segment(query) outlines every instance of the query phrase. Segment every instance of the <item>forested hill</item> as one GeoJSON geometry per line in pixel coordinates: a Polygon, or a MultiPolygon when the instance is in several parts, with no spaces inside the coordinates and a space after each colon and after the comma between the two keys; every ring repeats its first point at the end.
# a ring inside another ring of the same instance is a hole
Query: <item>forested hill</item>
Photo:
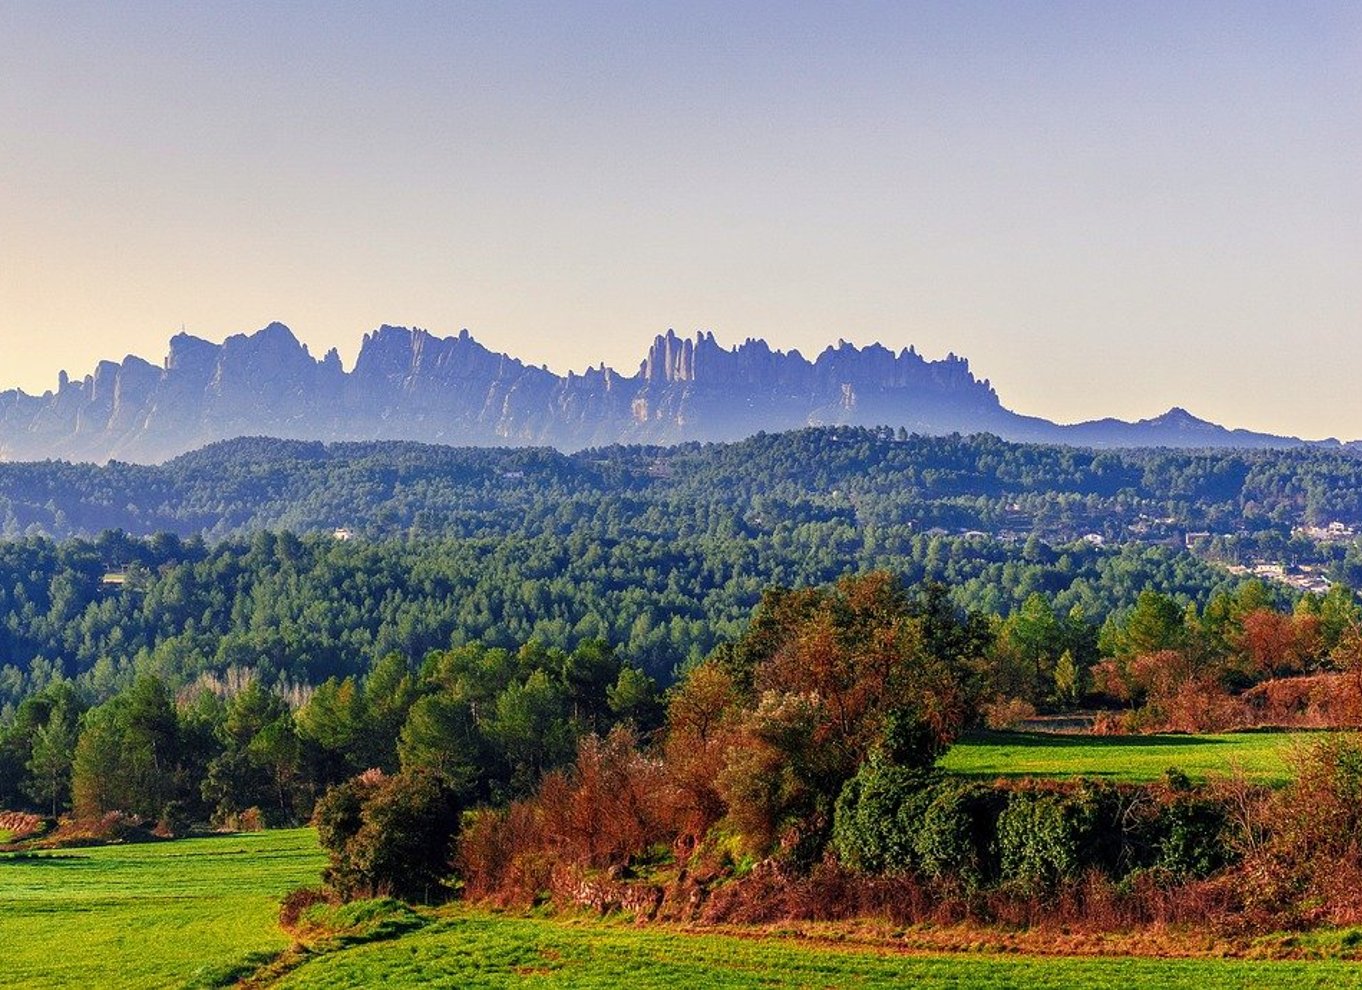
{"type": "Polygon", "coordinates": [[[160,465],[37,463],[0,464],[0,535],[90,536],[107,529],[217,538],[269,528],[305,532],[345,528],[367,538],[587,532],[594,533],[736,532],[777,535],[809,522],[840,522],[873,538],[905,533],[978,531],[1010,540],[1035,535],[1054,542],[1096,533],[1108,541],[1179,542],[1187,532],[1289,537],[1294,528],[1331,522],[1362,525],[1362,461],[1350,453],[1307,449],[1260,451],[1091,450],[1004,442],[992,436],[907,437],[885,430],[824,428],[758,436],[736,443],[668,447],[616,446],[566,454],[543,448],[454,448],[405,442],[327,444],[254,438],[221,442],[160,465]]]}
{"type": "MultiPolygon", "coordinates": [[[[0,507],[10,539],[0,541],[0,707],[58,676],[76,677],[96,695],[144,670],[176,684],[246,666],[300,683],[359,673],[390,652],[417,662],[428,650],[475,639],[510,648],[532,640],[568,649],[601,638],[660,679],[739,632],[765,587],[822,585],[848,573],[886,567],[910,582],[945,581],[958,604],[1005,616],[1039,593],[1055,611],[1096,625],[1149,588],[1201,602],[1244,581],[1185,552],[1188,533],[1208,532],[1229,551],[1286,554],[1311,541],[1293,531],[1302,524],[1362,520],[1362,464],[1345,454],[1314,451],[1241,453],[1107,452],[1009,444],[991,437],[902,438],[888,431],[822,429],[756,437],[736,444],[607,448],[568,455],[541,449],[459,449],[404,443],[326,445],[258,439],[220,443],[161,466],[38,464],[0,465],[0,507]]],[[[1358,586],[1362,568],[1355,543],[1332,544],[1331,577],[1358,586]]]]}

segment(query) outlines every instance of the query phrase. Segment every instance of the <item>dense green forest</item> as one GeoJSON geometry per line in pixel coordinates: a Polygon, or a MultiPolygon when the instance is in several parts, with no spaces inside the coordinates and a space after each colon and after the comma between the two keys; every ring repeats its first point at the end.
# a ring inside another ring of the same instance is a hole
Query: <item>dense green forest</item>
{"type": "MultiPolygon", "coordinates": [[[[1300,523],[1359,519],[1362,461],[1338,452],[1102,452],[1006,443],[991,437],[904,437],[885,430],[814,429],[721,445],[602,449],[569,456],[541,449],[458,449],[403,443],[329,445],[257,439],[218,444],[163,465],[0,464],[0,515],[11,538],[0,542],[0,706],[11,706],[58,678],[71,678],[92,698],[104,697],[146,672],[176,688],[232,669],[257,671],[268,683],[303,685],[364,673],[391,652],[416,665],[428,651],[475,640],[507,649],[532,641],[567,650],[598,638],[662,683],[740,632],[765,586],[821,586],[847,573],[885,567],[911,584],[936,580],[949,586],[956,605],[1005,616],[1039,593],[1062,615],[1078,614],[1094,629],[1149,587],[1200,604],[1244,581],[1179,549],[1190,526],[1245,545],[1332,553],[1335,580],[1362,577],[1362,560],[1352,544],[1326,548],[1291,534],[1300,523]]],[[[1281,588],[1272,597],[1284,605],[1295,593],[1281,588]]]]}
{"type": "Polygon", "coordinates": [[[891,540],[909,526],[919,533],[936,527],[1062,541],[1094,532],[1111,540],[1179,538],[1185,529],[1216,534],[1273,534],[1287,542],[1294,527],[1335,521],[1362,525],[1362,459],[1344,451],[1296,450],[1191,452],[1156,449],[1109,451],[1007,443],[989,435],[926,437],[881,430],[822,428],[757,436],[739,443],[653,447],[612,447],[565,455],[551,450],[450,448],[397,442],[330,444],[254,439],[223,442],[160,465],[0,464],[0,533],[6,536],[45,535],[60,538],[117,529],[141,536],[161,532],[217,538],[268,528],[301,532],[345,526],[373,538],[405,534],[452,536],[585,532],[612,538],[659,531],[778,533],[812,522],[837,523],[891,540]]]}
{"type": "Polygon", "coordinates": [[[154,674],[175,687],[234,668],[255,670],[270,683],[315,684],[334,676],[362,675],[390,652],[418,664],[428,651],[475,640],[510,649],[531,641],[567,649],[601,638],[661,682],[740,632],[764,587],[821,585],[849,572],[883,566],[913,583],[931,579],[949,584],[958,604],[1003,615],[1040,593],[1062,614],[1081,614],[1093,630],[1110,614],[1129,607],[1143,588],[1157,588],[1190,603],[1244,583],[1223,571],[1162,547],[1096,547],[1080,542],[1055,549],[1034,539],[1021,547],[985,540],[907,534],[894,544],[872,541],[864,531],[825,521],[772,534],[682,533],[665,524],[654,533],[615,538],[583,533],[340,542],[325,534],[260,533],[213,544],[165,535],[139,540],[115,533],[59,543],[36,539],[0,544],[0,705],[12,704],[57,678],[70,678],[94,696],[105,696],[140,673],[154,674]]]}

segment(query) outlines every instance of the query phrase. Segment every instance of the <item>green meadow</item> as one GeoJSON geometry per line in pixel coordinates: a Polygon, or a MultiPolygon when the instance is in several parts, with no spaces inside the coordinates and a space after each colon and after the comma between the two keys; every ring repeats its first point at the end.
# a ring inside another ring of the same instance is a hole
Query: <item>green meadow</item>
{"type": "MultiPolygon", "coordinates": [[[[988,952],[917,954],[781,938],[747,938],[591,919],[499,916],[455,906],[438,912],[410,913],[364,937],[334,940],[267,985],[296,988],[403,987],[760,988],[845,987],[1196,987],[1362,987],[1362,965],[1334,959],[1281,962],[1211,959],[1043,957],[988,952]]],[[[277,924],[279,901],[291,888],[317,884],[323,859],[311,830],[301,829],[0,856],[0,987],[225,987],[259,970],[291,945],[277,924]]],[[[950,771],[986,778],[1023,775],[1085,775],[1132,781],[1155,779],[1172,765],[1197,778],[1238,768],[1256,780],[1275,784],[1286,779],[1292,734],[1248,733],[1217,736],[1084,737],[1023,733],[979,733],[959,742],[942,762],[950,771]]]]}
{"type": "Polygon", "coordinates": [[[988,953],[919,955],[802,943],[781,938],[753,939],[608,922],[493,916],[456,910],[397,940],[360,945],[312,958],[274,985],[292,990],[385,987],[495,988],[542,987],[714,990],[721,988],[981,988],[1107,988],[1154,987],[1201,990],[1362,986],[1362,966],[1340,961],[1276,962],[1211,959],[1153,959],[1020,956],[988,953]]]}
{"type": "MultiPolygon", "coordinates": [[[[880,987],[964,988],[1162,986],[1213,990],[1234,987],[1362,987],[1362,966],[1335,960],[1289,962],[1045,957],[985,953],[923,955],[768,938],[760,939],[634,926],[623,921],[499,916],[456,907],[433,913],[404,913],[387,941],[337,940],[344,947],[308,956],[271,986],[298,988],[429,987],[729,988],[880,987]]],[[[294,830],[37,854],[30,857],[0,856],[0,939],[5,951],[0,981],[2,987],[227,987],[283,951],[290,941],[277,928],[278,898],[291,887],[316,881],[321,860],[311,831],[294,830]]]]}
{"type": "Polygon", "coordinates": [[[1133,783],[1154,781],[1172,766],[1195,780],[1203,780],[1210,774],[1228,775],[1238,769],[1248,780],[1271,785],[1284,784],[1291,776],[1289,757],[1297,740],[1309,734],[1282,732],[1250,732],[1215,735],[1186,735],[1172,734],[1116,736],[1015,732],[983,732],[971,734],[955,744],[939,764],[954,773],[986,779],[1027,776],[1069,777],[1086,776],[1133,783]]]}
{"type": "Polygon", "coordinates": [[[161,843],[115,845],[23,855],[0,855],[0,986],[35,988],[62,987],[144,988],[226,984],[287,947],[289,941],[277,925],[280,898],[292,888],[318,882],[323,858],[310,828],[187,839],[161,843]]]}

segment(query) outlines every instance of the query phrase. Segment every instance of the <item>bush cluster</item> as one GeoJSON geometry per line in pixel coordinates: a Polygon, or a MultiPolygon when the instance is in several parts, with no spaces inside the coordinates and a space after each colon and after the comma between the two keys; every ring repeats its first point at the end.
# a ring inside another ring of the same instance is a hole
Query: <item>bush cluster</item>
{"type": "Polygon", "coordinates": [[[832,846],[842,864],[862,873],[885,875],[910,874],[932,881],[949,881],[971,891],[993,885],[1025,897],[1047,895],[1093,871],[1112,880],[1129,882],[1135,875],[1148,872],[1166,884],[1205,877],[1231,862],[1233,854],[1227,840],[1228,816],[1222,802],[1178,785],[1120,786],[1089,781],[1064,784],[1049,782],[990,786],[871,759],[845,787],[837,803],[832,846]]]}
{"type": "Polygon", "coordinates": [[[329,858],[323,876],[325,885],[344,899],[390,896],[425,903],[442,900],[448,892],[447,880],[453,841],[458,831],[459,817],[451,792],[440,778],[429,772],[411,771],[389,776],[373,770],[331,789],[318,803],[313,820],[321,843],[329,858]]]}

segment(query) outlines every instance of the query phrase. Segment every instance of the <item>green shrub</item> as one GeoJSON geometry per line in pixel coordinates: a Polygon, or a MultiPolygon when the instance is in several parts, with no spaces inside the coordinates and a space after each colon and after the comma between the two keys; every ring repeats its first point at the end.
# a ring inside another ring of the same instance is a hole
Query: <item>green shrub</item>
{"type": "Polygon", "coordinates": [[[918,868],[913,841],[933,796],[932,786],[941,779],[938,774],[889,764],[877,759],[870,759],[844,787],[836,804],[832,840],[833,848],[842,864],[861,872],[889,874],[907,872],[918,868]]]}
{"type": "Polygon", "coordinates": [[[863,873],[893,874],[915,872],[934,879],[958,879],[974,887],[992,872],[988,861],[996,817],[997,794],[988,787],[947,777],[937,772],[926,772],[872,760],[844,787],[837,804],[833,832],[833,848],[842,863],[863,873]]]}
{"type": "Polygon", "coordinates": [[[997,822],[997,843],[1002,879],[1025,894],[1043,893],[1095,866],[1111,875],[1119,869],[1123,850],[1123,836],[1119,821],[1119,794],[1113,787],[1086,782],[1071,791],[1014,790],[997,822]]]}
{"type": "Polygon", "coordinates": [[[1233,856],[1225,840],[1226,812],[1223,804],[1188,794],[1179,796],[1161,810],[1159,817],[1161,837],[1157,847],[1155,866],[1178,880],[1204,877],[1229,864],[1233,856]]]}
{"type": "Polygon", "coordinates": [[[1024,890],[1031,892],[1052,886],[1058,881],[1075,873],[1078,865],[1078,852],[1064,797],[1057,793],[1039,793],[1020,791],[1013,794],[999,819],[998,828],[998,843],[1001,871],[1004,878],[1024,890]]]}
{"type": "Polygon", "coordinates": [[[944,779],[929,790],[930,800],[923,810],[913,837],[914,859],[920,872],[935,879],[955,878],[972,887],[981,883],[991,872],[988,856],[996,830],[996,792],[984,786],[944,779]]]}
{"type": "Polygon", "coordinates": [[[934,772],[917,771],[871,759],[843,789],[837,803],[832,840],[833,850],[844,865],[859,872],[887,875],[906,873],[976,888],[999,879],[1011,892],[1027,896],[1045,893],[1094,869],[1117,881],[1139,871],[1153,870],[1166,880],[1182,881],[1206,876],[1231,863],[1233,853],[1225,841],[1226,807],[1190,784],[1161,796],[1156,789],[1121,787],[1103,782],[1081,781],[1073,785],[990,786],[934,772]]]}
{"type": "Polygon", "coordinates": [[[324,876],[325,885],[345,900],[389,894],[406,900],[427,902],[442,899],[447,892],[445,879],[450,870],[451,848],[461,818],[445,781],[432,773],[407,771],[390,777],[372,771],[330,790],[318,804],[314,821],[329,860],[324,876]]]}

